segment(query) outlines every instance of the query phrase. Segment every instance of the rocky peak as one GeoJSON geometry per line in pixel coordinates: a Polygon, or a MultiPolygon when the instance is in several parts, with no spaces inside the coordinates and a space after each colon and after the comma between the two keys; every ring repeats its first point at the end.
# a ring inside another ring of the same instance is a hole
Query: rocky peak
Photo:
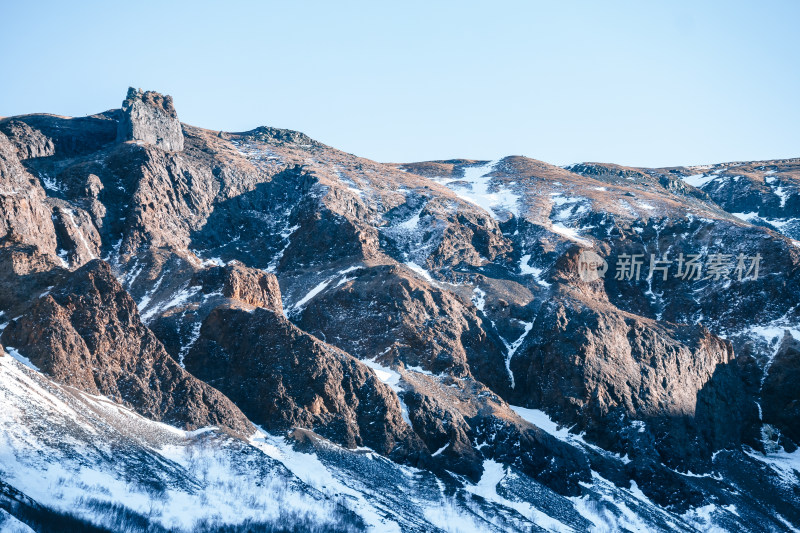
{"type": "Polygon", "coordinates": [[[129,88],[126,99],[122,102],[122,114],[119,121],[117,138],[117,142],[139,141],[156,146],[166,151],[182,151],[184,147],[184,140],[181,125],[174,107],[172,97],[168,95],[162,95],[153,91],[143,91],[139,89],[129,88]]]}
{"type": "Polygon", "coordinates": [[[240,410],[219,392],[186,372],[167,353],[156,337],[141,321],[136,304],[113,275],[108,264],[99,260],[94,260],[75,271],[41,295],[23,315],[11,321],[2,332],[2,342],[5,347],[13,347],[26,357],[42,372],[58,382],[90,393],[103,395],[132,408],[148,418],[192,430],[213,425],[240,435],[251,434],[253,427],[240,410]]]}

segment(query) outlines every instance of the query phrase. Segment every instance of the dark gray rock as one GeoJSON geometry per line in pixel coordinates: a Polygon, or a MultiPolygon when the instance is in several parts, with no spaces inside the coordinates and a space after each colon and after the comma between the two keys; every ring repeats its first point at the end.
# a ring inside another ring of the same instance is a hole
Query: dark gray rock
{"type": "Polygon", "coordinates": [[[219,306],[203,322],[200,337],[184,360],[186,368],[202,379],[213,384],[235,401],[253,421],[272,430],[287,430],[297,426],[311,429],[332,440],[349,447],[366,446],[391,457],[416,463],[427,455],[424,445],[403,420],[398,399],[389,387],[380,381],[370,369],[351,356],[301,331],[281,315],[264,308],[257,308],[250,312],[231,306],[219,306]]]}
{"type": "Polygon", "coordinates": [[[800,342],[786,332],[779,349],[767,371],[762,390],[763,413],[764,421],[777,427],[797,444],[800,444],[800,342]]]}
{"type": "Polygon", "coordinates": [[[129,88],[127,96],[122,105],[122,112],[118,127],[117,142],[138,141],[156,146],[166,151],[177,152],[182,151],[184,147],[184,140],[181,125],[176,113],[171,96],[165,96],[152,91],[145,91],[129,88]]]}

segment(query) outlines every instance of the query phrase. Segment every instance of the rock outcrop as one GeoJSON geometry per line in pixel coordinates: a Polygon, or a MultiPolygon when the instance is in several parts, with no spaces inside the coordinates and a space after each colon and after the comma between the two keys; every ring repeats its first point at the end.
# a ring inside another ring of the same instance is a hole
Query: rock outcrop
{"type": "Polygon", "coordinates": [[[800,377],[800,340],[794,339],[790,333],[786,332],[782,340],[781,344],[768,369],[764,380],[762,392],[763,418],[765,422],[775,426],[796,443],[800,443],[800,377]]]}
{"type": "Polygon", "coordinates": [[[389,352],[393,362],[424,368],[435,373],[448,372],[458,376],[474,376],[501,391],[509,390],[510,386],[509,376],[505,368],[502,340],[495,336],[489,336],[475,307],[458,296],[430,285],[409,269],[399,266],[382,265],[358,270],[354,280],[345,280],[332,289],[317,296],[299,313],[298,324],[304,329],[335,344],[360,358],[370,358],[389,352]]]}
{"type": "Polygon", "coordinates": [[[731,345],[711,334],[701,326],[678,326],[659,323],[627,314],[599,302],[590,307],[569,299],[546,303],[533,325],[533,332],[511,361],[510,366],[518,380],[512,396],[523,405],[547,410],[569,425],[578,424],[577,428],[607,449],[614,449],[623,454],[636,454],[621,437],[626,426],[632,424],[656,435],[658,453],[667,464],[699,471],[707,469],[713,451],[741,441],[745,426],[756,423],[757,411],[755,404],[743,394],[735,403],[729,401],[732,391],[742,391],[731,345]],[[713,384],[723,399],[706,392],[704,408],[713,412],[721,426],[735,434],[735,438],[715,433],[709,425],[698,423],[698,402],[702,391],[713,384]],[[724,368],[732,367],[732,374],[723,378],[724,368]]]}
{"type": "Polygon", "coordinates": [[[165,151],[178,152],[184,150],[184,140],[181,125],[174,107],[172,97],[168,95],[165,96],[153,91],[145,91],[129,88],[127,96],[122,105],[122,111],[118,127],[117,142],[136,141],[153,145],[165,151]]]}
{"type": "Polygon", "coordinates": [[[591,477],[589,462],[583,453],[522,419],[498,396],[482,384],[471,379],[457,379],[401,370],[402,380],[401,385],[405,390],[403,396],[413,428],[435,455],[434,465],[442,469],[464,475],[476,481],[480,479],[487,458],[512,466],[561,494],[580,495],[580,482],[588,482],[591,477]]]}
{"type": "Polygon", "coordinates": [[[399,401],[390,388],[379,380],[371,370],[351,356],[301,331],[281,315],[263,308],[257,308],[250,312],[230,306],[222,306],[213,310],[203,323],[199,338],[185,358],[186,368],[227,395],[255,422],[273,430],[286,430],[296,426],[311,429],[328,438],[349,447],[366,446],[397,459],[414,461],[425,455],[423,445],[403,419],[399,401]]]}
{"type": "Polygon", "coordinates": [[[7,238],[0,241],[0,311],[4,316],[0,319],[0,323],[8,322],[10,318],[19,316],[29,307],[37,302],[33,296],[39,296],[60,282],[68,272],[63,269],[56,258],[39,250],[35,245],[23,243],[12,238],[7,238]]]}
{"type": "Polygon", "coordinates": [[[56,237],[50,210],[46,202],[46,194],[37,179],[26,171],[19,159],[17,149],[4,134],[0,132],[0,239],[9,238],[28,244],[34,245],[43,252],[54,256],[56,251],[56,237]]]}
{"type": "Polygon", "coordinates": [[[8,120],[0,125],[0,129],[9,139],[17,149],[19,159],[24,160],[35,158],[52,156],[55,152],[55,146],[53,140],[45,135],[39,130],[32,127],[25,122],[20,120],[8,120]]]}
{"type": "Polygon", "coordinates": [[[225,298],[232,299],[250,306],[268,309],[279,314],[283,312],[280,290],[277,279],[274,274],[247,267],[236,260],[224,266],[211,267],[198,274],[191,284],[202,286],[205,294],[218,292],[225,298]]]}
{"type": "Polygon", "coordinates": [[[131,407],[148,418],[191,429],[214,425],[244,435],[253,430],[252,426],[239,409],[220,393],[187,373],[168,355],[159,341],[141,322],[135,303],[114,277],[107,263],[95,260],[80,268],[38,299],[24,315],[10,322],[0,338],[4,346],[16,349],[42,371],[57,381],[91,393],[104,395],[131,407]]]}

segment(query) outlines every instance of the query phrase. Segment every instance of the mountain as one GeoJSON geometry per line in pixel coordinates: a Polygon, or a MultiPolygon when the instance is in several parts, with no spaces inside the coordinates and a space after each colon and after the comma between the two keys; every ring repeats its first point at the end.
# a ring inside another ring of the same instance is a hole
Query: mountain
{"type": "Polygon", "coordinates": [[[0,455],[0,531],[791,531],[800,527],[800,394],[796,386],[800,349],[800,159],[652,169],[589,162],[561,167],[517,155],[490,162],[466,159],[385,165],[336,150],[301,133],[268,127],[237,133],[207,130],[181,123],[171,97],[130,88],[121,108],[81,118],[34,114],[0,119],[0,384],[4,446],[0,455]]]}

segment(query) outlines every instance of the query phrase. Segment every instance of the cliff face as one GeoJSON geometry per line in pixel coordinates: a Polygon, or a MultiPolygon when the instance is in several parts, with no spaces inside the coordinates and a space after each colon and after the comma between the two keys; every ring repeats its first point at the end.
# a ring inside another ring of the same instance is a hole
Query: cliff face
{"type": "Polygon", "coordinates": [[[0,119],[0,342],[58,384],[106,396],[153,420],[194,429],[212,425],[245,437],[259,426],[313,448],[319,458],[331,452],[320,438],[353,451],[365,447],[394,461],[393,468],[413,467],[474,495],[497,472],[518,498],[570,509],[579,504],[562,498],[598,498],[613,486],[633,498],[632,482],[649,499],[648,527],[660,530],[659,512],[688,527],[705,527],[690,513],[713,502],[721,508],[712,523],[728,531],[754,520],[783,527],[759,507],[767,505],[793,524],[800,523],[790,490],[753,455],[798,446],[795,380],[800,322],[800,251],[795,230],[800,180],[797,159],[694,168],[640,169],[591,162],[564,168],[516,155],[496,162],[464,160],[384,165],[335,150],[296,132],[265,127],[242,133],[213,132],[180,123],[170,96],[130,89],[121,109],[83,118],[33,115],[0,119]],[[585,278],[579,269],[588,253],[608,266],[605,277],[585,278]],[[679,275],[690,254],[703,258],[702,276],[679,275]],[[639,257],[639,275],[624,272],[624,258],[639,257]],[[727,271],[709,271],[713,255],[728,261],[727,271]],[[767,503],[761,490],[768,485],[778,496],[767,503]],[[761,472],[759,483],[747,481],[748,473],[761,472]],[[651,262],[666,266],[650,275],[651,262]]]}
{"type": "Polygon", "coordinates": [[[168,355],[159,341],[141,322],[135,303],[113,276],[107,264],[96,260],[65,276],[60,283],[41,294],[26,313],[12,321],[4,330],[0,340],[4,346],[16,349],[39,369],[57,381],[93,394],[100,394],[128,406],[152,420],[162,421],[191,430],[212,425],[223,427],[245,437],[254,428],[236,406],[214,389],[190,375],[168,355]]]}
{"type": "Polygon", "coordinates": [[[765,407],[764,414],[764,421],[774,426],[796,445],[800,440],[800,392],[797,385],[800,374],[800,342],[792,337],[791,333],[786,332],[775,356],[765,375],[762,392],[762,400],[765,407]]]}
{"type": "Polygon", "coordinates": [[[181,152],[185,146],[181,126],[171,96],[164,96],[155,92],[138,90],[130,88],[126,98],[122,104],[121,114],[118,125],[117,142],[133,141],[153,145],[165,151],[172,152],[181,152]]]}
{"type": "Polygon", "coordinates": [[[47,205],[45,192],[36,178],[28,173],[22,165],[15,147],[4,134],[0,133],[0,201],[2,205],[0,212],[0,239],[9,240],[35,245],[45,254],[55,256],[57,242],[50,210],[47,205]]]}
{"type": "Polygon", "coordinates": [[[366,446],[389,456],[416,461],[424,453],[419,439],[403,420],[399,401],[389,386],[381,382],[370,369],[351,356],[323,343],[299,330],[281,315],[269,310],[257,308],[251,312],[233,308],[217,307],[203,322],[198,340],[185,358],[186,368],[233,399],[253,421],[275,431],[304,427],[351,448],[366,446]]]}

